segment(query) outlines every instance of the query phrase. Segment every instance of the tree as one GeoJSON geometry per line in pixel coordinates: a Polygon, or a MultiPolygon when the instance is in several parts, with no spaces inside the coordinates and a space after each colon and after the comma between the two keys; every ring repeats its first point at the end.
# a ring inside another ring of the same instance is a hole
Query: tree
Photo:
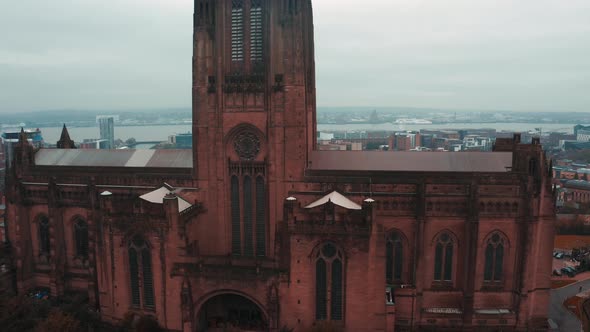
{"type": "Polygon", "coordinates": [[[70,315],[65,313],[58,310],[54,310],[49,314],[47,318],[39,323],[35,329],[35,332],[51,332],[55,331],[66,332],[75,332],[80,331],[80,322],[70,315]]]}
{"type": "Polygon", "coordinates": [[[0,329],[6,332],[29,331],[33,330],[38,323],[46,318],[50,309],[50,305],[48,301],[44,300],[38,300],[22,295],[14,297],[6,297],[0,298],[0,329]]]}

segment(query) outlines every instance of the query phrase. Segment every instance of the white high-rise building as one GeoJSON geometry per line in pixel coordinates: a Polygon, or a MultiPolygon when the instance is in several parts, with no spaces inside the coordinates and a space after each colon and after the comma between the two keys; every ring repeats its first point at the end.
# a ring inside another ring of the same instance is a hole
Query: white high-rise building
{"type": "Polygon", "coordinates": [[[108,140],[108,149],[115,149],[114,138],[114,123],[115,119],[114,116],[97,116],[97,121],[99,125],[100,133],[100,139],[108,140]]]}

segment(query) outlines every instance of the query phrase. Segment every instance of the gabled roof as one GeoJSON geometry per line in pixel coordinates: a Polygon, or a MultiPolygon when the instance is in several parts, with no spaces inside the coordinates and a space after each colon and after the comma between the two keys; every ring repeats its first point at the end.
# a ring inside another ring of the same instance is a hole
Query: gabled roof
{"type": "MultiPolygon", "coordinates": [[[[164,198],[169,194],[175,192],[164,186],[160,188],[139,197],[146,201],[157,204],[163,204],[164,198]]],[[[182,198],[177,196],[178,202],[178,207],[179,213],[187,209],[193,205],[182,198]]]]}
{"type": "Polygon", "coordinates": [[[71,149],[41,149],[35,155],[35,164],[38,166],[93,167],[135,167],[168,168],[192,168],[192,150],[134,150],[130,149],[124,150],[71,149]]]}
{"type": "Polygon", "coordinates": [[[362,207],[341,194],[335,191],[306,206],[305,209],[309,209],[326,204],[326,203],[330,202],[334,204],[350,210],[361,210],[362,207]]]}

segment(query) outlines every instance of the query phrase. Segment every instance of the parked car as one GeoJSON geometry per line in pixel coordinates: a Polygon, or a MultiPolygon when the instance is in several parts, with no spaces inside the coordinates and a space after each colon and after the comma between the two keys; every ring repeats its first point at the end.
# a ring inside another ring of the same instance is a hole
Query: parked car
{"type": "Polygon", "coordinates": [[[558,269],[554,269],[556,270],[553,270],[553,275],[556,276],[562,276],[562,274],[558,269]]]}
{"type": "Polygon", "coordinates": [[[556,257],[559,252],[555,251],[553,253],[553,257],[556,257]]]}
{"type": "Polygon", "coordinates": [[[558,253],[555,257],[555,258],[560,259],[561,259],[565,256],[564,255],[563,253],[558,253]]]}

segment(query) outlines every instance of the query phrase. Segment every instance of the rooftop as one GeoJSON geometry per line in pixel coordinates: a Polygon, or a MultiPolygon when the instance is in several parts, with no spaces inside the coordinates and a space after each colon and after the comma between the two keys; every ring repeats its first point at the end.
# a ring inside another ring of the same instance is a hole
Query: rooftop
{"type": "MultiPolygon", "coordinates": [[[[312,151],[309,168],[313,170],[340,171],[387,171],[410,172],[509,172],[512,165],[512,152],[412,152],[402,151],[394,152],[372,151],[312,151]]],[[[137,167],[160,168],[192,168],[192,150],[95,150],[73,149],[40,149],[35,156],[35,165],[40,166],[90,167],[137,167]]]]}
{"type": "Polygon", "coordinates": [[[310,170],[349,171],[389,171],[412,172],[509,172],[512,165],[512,152],[414,152],[398,151],[394,152],[372,151],[315,151],[311,153],[310,164],[310,170]]]}
{"type": "Polygon", "coordinates": [[[166,168],[192,168],[192,150],[134,150],[130,149],[120,150],[101,150],[69,149],[41,149],[35,155],[35,164],[38,166],[58,166],[81,167],[131,167],[166,168]]]}
{"type": "Polygon", "coordinates": [[[566,182],[565,182],[564,186],[567,188],[572,188],[579,189],[590,190],[590,182],[582,180],[570,180],[566,182]]]}

